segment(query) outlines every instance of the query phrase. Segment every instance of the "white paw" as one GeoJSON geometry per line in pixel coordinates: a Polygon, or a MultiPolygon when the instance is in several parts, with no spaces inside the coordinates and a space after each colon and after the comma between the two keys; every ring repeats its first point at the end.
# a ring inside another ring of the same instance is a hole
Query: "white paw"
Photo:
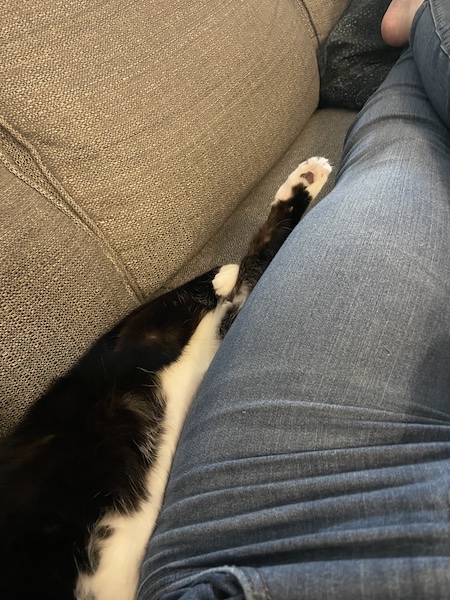
{"type": "Polygon", "coordinates": [[[327,159],[322,157],[312,157],[300,164],[289,176],[276,193],[275,198],[271,205],[288,200],[293,197],[294,189],[302,182],[313,199],[317,196],[326,182],[332,168],[327,159]]]}
{"type": "Polygon", "coordinates": [[[222,297],[226,297],[230,295],[236,285],[239,268],[239,264],[229,264],[222,266],[214,278],[212,282],[213,287],[217,296],[222,297]]]}

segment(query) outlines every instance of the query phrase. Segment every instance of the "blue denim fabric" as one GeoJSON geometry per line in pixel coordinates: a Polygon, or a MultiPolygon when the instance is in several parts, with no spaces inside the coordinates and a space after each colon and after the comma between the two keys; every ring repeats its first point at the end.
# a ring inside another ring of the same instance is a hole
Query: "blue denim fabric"
{"type": "Polygon", "coordinates": [[[273,262],[230,331],[204,381],[185,424],[169,482],[163,509],[143,566],[139,600],[193,600],[448,600],[450,593],[450,133],[445,126],[446,105],[433,94],[449,96],[448,58],[441,46],[449,39],[450,7],[446,0],[435,0],[419,9],[410,46],[379,90],[370,99],[349,133],[337,184],[333,192],[305,217],[273,262]],[[437,76],[429,78],[426,93],[419,71],[421,64],[437,76]]]}
{"type": "Polygon", "coordinates": [[[428,1],[424,2],[416,14],[415,21],[411,37],[411,47],[413,48],[414,58],[421,76],[422,83],[434,107],[446,126],[450,129],[450,97],[449,92],[450,64],[450,3],[443,0],[435,0],[430,3],[428,1]]]}

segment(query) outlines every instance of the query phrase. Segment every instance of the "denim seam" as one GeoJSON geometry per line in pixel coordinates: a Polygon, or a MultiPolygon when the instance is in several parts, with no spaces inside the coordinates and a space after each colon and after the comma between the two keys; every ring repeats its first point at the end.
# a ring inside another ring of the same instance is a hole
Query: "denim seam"
{"type": "Polygon", "coordinates": [[[270,593],[266,579],[264,575],[260,570],[259,573],[258,573],[261,579],[264,589],[264,590],[267,600],[272,600],[272,597],[270,593]]]}
{"type": "MultiPolygon", "coordinates": [[[[419,23],[421,17],[429,4],[428,0],[425,0],[418,9],[415,14],[411,25],[410,38],[410,46],[414,53],[413,43],[411,43],[415,37],[415,33],[419,23]]],[[[431,6],[430,9],[431,12],[431,6]]],[[[433,19],[434,22],[434,16],[433,19]]]]}
{"type": "Polygon", "coordinates": [[[436,10],[432,2],[429,2],[429,0],[426,0],[422,6],[425,8],[427,3],[430,8],[430,12],[433,22],[435,31],[438,38],[440,42],[440,47],[442,51],[446,54],[446,56],[450,58],[450,52],[447,48],[445,44],[444,40],[439,29],[438,20],[436,14],[436,10]]]}
{"type": "Polygon", "coordinates": [[[243,567],[238,569],[238,572],[244,576],[246,583],[252,596],[252,598],[246,598],[246,600],[272,600],[272,596],[269,590],[267,582],[261,570],[260,569],[243,567]]]}
{"type": "Polygon", "coordinates": [[[252,599],[250,600],[257,600],[257,597],[255,587],[252,579],[245,569],[241,569],[240,571],[246,580],[248,586],[249,586],[252,597],[252,599]]]}

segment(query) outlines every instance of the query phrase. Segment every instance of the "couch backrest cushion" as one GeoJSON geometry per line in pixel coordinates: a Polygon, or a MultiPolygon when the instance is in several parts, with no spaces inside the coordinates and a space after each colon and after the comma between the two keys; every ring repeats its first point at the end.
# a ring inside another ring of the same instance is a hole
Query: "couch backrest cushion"
{"type": "Polygon", "coordinates": [[[311,28],[293,1],[248,0],[244,2],[205,0],[73,0],[38,0],[31,3],[6,0],[8,15],[3,19],[0,111],[11,130],[18,131],[38,154],[48,171],[56,178],[80,214],[86,215],[98,226],[142,293],[150,294],[191,255],[197,252],[217,227],[292,142],[318,104],[318,74],[311,28]]]}
{"type": "Polygon", "coordinates": [[[225,218],[290,145],[318,104],[318,78],[314,32],[306,10],[294,0],[227,0],[37,0],[30,2],[7,0],[2,3],[0,26],[0,158],[3,162],[0,174],[1,213],[0,243],[1,405],[0,432],[13,424],[53,378],[64,372],[92,341],[162,283],[200,249],[225,218]]]}
{"type": "Polygon", "coordinates": [[[0,417],[0,436],[19,420],[26,408],[42,393],[52,380],[70,367],[79,357],[80,353],[116,321],[137,305],[136,297],[119,268],[99,249],[97,241],[88,228],[68,217],[61,207],[43,198],[41,191],[35,190],[0,164],[0,417]]]}
{"type": "Polygon", "coordinates": [[[350,0],[293,0],[299,4],[302,11],[306,11],[315,33],[318,42],[322,42],[328,35],[332,28],[336,23],[348,4],[350,0]]]}

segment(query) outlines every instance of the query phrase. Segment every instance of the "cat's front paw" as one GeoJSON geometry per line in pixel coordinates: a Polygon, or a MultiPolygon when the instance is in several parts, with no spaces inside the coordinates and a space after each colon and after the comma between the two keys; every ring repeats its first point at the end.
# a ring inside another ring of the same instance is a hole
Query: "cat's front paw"
{"type": "Polygon", "coordinates": [[[332,168],[328,160],[322,157],[312,157],[303,162],[291,173],[287,179],[278,190],[272,205],[289,200],[294,196],[295,189],[301,184],[303,184],[313,200],[316,197],[326,182],[332,170],[332,168]]]}
{"type": "Polygon", "coordinates": [[[213,287],[215,292],[217,296],[224,298],[228,297],[231,293],[236,285],[239,269],[239,264],[228,264],[221,267],[218,272],[215,276],[212,282],[213,287]]]}

